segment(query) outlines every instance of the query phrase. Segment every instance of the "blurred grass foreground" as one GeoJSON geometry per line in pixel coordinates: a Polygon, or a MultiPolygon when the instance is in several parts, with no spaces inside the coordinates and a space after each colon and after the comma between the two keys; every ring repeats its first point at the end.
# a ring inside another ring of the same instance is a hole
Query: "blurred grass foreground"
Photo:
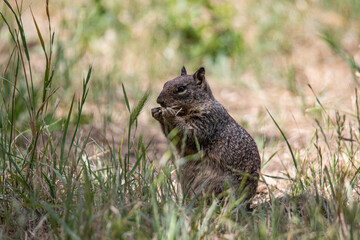
{"type": "Polygon", "coordinates": [[[360,182],[360,108],[358,87],[360,83],[360,2],[356,0],[257,0],[253,1],[181,0],[166,1],[146,0],[36,1],[0,0],[0,239],[285,239],[360,239],[360,182]],[[262,173],[257,193],[250,212],[231,194],[222,201],[200,202],[195,206],[186,204],[179,191],[178,170],[183,160],[174,155],[173,148],[160,133],[160,127],[151,119],[150,110],[164,82],[178,75],[183,64],[192,72],[204,65],[215,96],[229,110],[230,114],[254,136],[262,157],[262,173]]]}

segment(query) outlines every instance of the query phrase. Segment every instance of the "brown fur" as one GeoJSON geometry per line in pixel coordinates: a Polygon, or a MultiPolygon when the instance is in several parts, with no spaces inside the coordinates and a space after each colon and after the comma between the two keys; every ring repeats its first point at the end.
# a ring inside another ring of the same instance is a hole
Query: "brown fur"
{"type": "Polygon", "coordinates": [[[228,113],[222,105],[214,98],[210,88],[205,78],[205,68],[200,68],[194,75],[187,75],[184,66],[180,77],[178,77],[165,83],[164,88],[156,100],[162,107],[152,108],[152,116],[160,123],[165,136],[176,127],[178,130],[178,141],[177,148],[178,152],[186,157],[198,153],[196,140],[200,146],[201,154],[197,158],[186,161],[181,167],[181,184],[183,193],[187,198],[191,198],[195,196],[200,197],[204,194],[214,194],[217,196],[225,190],[225,186],[234,188],[238,194],[241,192],[246,193],[246,200],[255,195],[258,182],[260,167],[260,158],[256,144],[251,136],[240,126],[236,122],[228,113]],[[185,146],[181,145],[185,137],[185,146]]]}

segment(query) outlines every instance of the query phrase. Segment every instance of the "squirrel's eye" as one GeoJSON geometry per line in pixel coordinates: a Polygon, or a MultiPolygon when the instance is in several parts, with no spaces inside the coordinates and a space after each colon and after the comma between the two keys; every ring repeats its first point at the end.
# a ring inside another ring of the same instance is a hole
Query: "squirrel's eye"
{"type": "Polygon", "coordinates": [[[177,88],[177,91],[178,93],[183,92],[186,90],[186,86],[181,86],[177,88]]]}

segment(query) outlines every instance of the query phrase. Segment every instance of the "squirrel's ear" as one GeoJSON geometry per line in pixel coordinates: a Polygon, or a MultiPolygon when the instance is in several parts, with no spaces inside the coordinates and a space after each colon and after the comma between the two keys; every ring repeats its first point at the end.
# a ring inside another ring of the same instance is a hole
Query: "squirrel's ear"
{"type": "Polygon", "coordinates": [[[204,67],[200,67],[194,74],[193,77],[197,84],[199,85],[203,83],[205,79],[205,69],[204,67]]]}
{"type": "Polygon", "coordinates": [[[188,74],[187,73],[185,66],[183,66],[181,70],[181,76],[188,74]]]}

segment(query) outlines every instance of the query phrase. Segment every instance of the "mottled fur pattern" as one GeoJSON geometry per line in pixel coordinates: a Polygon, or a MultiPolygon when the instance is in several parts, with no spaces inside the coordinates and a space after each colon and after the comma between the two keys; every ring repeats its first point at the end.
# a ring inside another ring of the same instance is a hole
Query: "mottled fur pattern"
{"type": "Polygon", "coordinates": [[[189,160],[182,165],[181,170],[181,184],[183,193],[187,198],[191,198],[195,196],[200,197],[204,194],[214,194],[217,196],[227,188],[233,187],[238,193],[245,192],[247,200],[255,195],[258,181],[260,166],[260,158],[256,144],[251,136],[240,126],[236,122],[228,113],[222,105],[214,98],[210,88],[205,78],[205,69],[201,68],[192,75],[187,75],[184,66],[180,76],[172,80],[165,83],[164,87],[157,100],[161,107],[153,108],[151,113],[155,119],[160,122],[163,131],[166,136],[173,128],[178,128],[178,138],[177,150],[185,156],[189,156],[198,153],[198,146],[200,146],[201,154],[197,158],[189,160]],[[185,146],[181,144],[185,136],[185,146]]]}

